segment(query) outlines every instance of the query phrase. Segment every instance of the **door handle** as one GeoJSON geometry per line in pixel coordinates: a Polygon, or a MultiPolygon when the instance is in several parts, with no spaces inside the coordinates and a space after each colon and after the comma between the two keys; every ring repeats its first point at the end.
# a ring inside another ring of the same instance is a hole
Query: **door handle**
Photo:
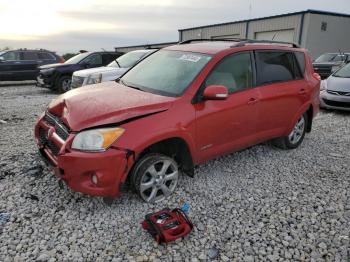
{"type": "Polygon", "coordinates": [[[300,89],[298,93],[299,95],[303,95],[306,94],[306,90],[303,88],[301,89],[300,89]]]}
{"type": "Polygon", "coordinates": [[[247,104],[254,104],[258,102],[258,99],[253,97],[248,100],[247,104]]]}

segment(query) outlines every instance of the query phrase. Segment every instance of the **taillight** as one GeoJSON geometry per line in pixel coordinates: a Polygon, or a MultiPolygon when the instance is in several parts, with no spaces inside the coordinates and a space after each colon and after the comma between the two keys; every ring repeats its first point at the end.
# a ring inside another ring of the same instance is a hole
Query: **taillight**
{"type": "Polygon", "coordinates": [[[64,63],[65,61],[66,60],[62,57],[60,57],[59,62],[60,63],[64,63]]]}
{"type": "Polygon", "coordinates": [[[321,77],[318,73],[314,73],[312,74],[315,79],[319,81],[321,81],[321,77]]]}

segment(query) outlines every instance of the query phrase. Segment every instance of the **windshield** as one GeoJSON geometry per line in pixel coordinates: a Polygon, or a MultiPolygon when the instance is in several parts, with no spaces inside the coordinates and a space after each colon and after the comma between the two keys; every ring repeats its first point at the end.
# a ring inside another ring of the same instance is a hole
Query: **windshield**
{"type": "Polygon", "coordinates": [[[346,59],[346,55],[340,54],[324,54],[322,55],[315,60],[315,62],[338,62],[345,61],[346,59]]]}
{"type": "Polygon", "coordinates": [[[139,60],[147,54],[150,52],[147,52],[133,51],[125,54],[116,59],[117,61],[118,62],[114,61],[109,64],[108,63],[108,67],[115,67],[120,68],[118,67],[125,68],[129,68],[136,64],[139,60]]]}
{"type": "Polygon", "coordinates": [[[84,52],[86,53],[83,53],[76,55],[65,62],[65,64],[75,64],[79,63],[79,62],[90,54],[89,52],[84,52]]]}
{"type": "Polygon", "coordinates": [[[5,52],[4,51],[0,51],[0,56],[4,54],[5,52]]]}
{"type": "Polygon", "coordinates": [[[348,64],[346,65],[334,73],[333,76],[336,77],[350,78],[350,64],[348,64]]]}
{"type": "Polygon", "coordinates": [[[155,53],[145,59],[125,74],[121,79],[121,83],[131,87],[138,88],[142,90],[167,96],[178,96],[182,94],[193,80],[210,60],[211,56],[209,55],[178,51],[172,51],[162,50],[155,53]]]}

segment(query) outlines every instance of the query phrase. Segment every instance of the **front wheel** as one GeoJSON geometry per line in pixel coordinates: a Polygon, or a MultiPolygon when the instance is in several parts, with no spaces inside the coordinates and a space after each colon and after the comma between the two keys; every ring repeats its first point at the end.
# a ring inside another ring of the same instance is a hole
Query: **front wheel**
{"type": "Polygon", "coordinates": [[[57,84],[57,88],[60,93],[64,93],[70,90],[71,90],[71,76],[61,76],[58,81],[57,84]]]}
{"type": "Polygon", "coordinates": [[[135,190],[142,199],[146,202],[152,203],[161,201],[166,198],[172,193],[173,193],[177,185],[179,177],[179,170],[178,165],[175,160],[165,155],[161,154],[148,154],[142,158],[136,163],[131,176],[131,181],[135,190]]]}
{"type": "Polygon", "coordinates": [[[280,148],[285,149],[293,149],[298,147],[302,142],[304,138],[306,131],[306,127],[308,119],[306,113],[304,113],[298,120],[293,129],[288,136],[284,137],[278,138],[272,141],[274,145],[280,148]]]}

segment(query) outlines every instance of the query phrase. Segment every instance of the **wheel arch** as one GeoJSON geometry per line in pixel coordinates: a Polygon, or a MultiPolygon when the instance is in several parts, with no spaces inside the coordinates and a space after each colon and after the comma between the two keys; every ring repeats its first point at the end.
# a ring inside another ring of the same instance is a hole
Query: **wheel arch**
{"type": "Polygon", "coordinates": [[[152,153],[158,153],[166,155],[175,159],[175,160],[179,165],[180,169],[185,173],[190,176],[194,176],[194,162],[190,145],[188,143],[183,137],[174,136],[172,137],[164,138],[160,140],[155,141],[152,143],[145,146],[137,153],[137,157],[133,165],[140,159],[147,154],[152,153]]]}

